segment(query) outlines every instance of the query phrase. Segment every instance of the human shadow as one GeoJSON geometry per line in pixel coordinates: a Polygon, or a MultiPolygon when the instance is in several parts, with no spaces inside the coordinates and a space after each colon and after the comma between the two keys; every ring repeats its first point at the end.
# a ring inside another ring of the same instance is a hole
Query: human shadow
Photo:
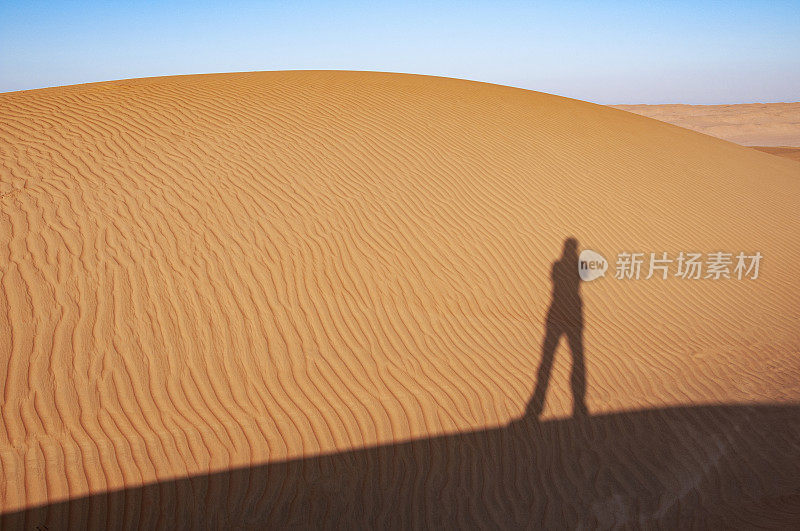
{"type": "Polygon", "coordinates": [[[533,395],[527,407],[527,414],[536,417],[540,416],[544,407],[547,388],[549,384],[556,349],[562,336],[566,337],[572,356],[572,369],[570,379],[573,401],[573,416],[578,417],[586,416],[588,412],[585,401],[586,387],[586,376],[583,341],[583,304],[580,293],[580,279],[578,267],[578,241],[570,236],[564,243],[561,258],[553,264],[551,272],[552,291],[550,303],[545,322],[545,335],[542,346],[542,355],[538,371],[536,385],[533,395]]]}

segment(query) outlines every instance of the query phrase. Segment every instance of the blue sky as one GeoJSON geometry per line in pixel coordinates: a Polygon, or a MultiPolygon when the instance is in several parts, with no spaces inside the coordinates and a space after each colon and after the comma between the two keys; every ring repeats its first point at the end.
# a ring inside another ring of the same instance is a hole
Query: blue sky
{"type": "Polygon", "coordinates": [[[145,2],[47,2],[4,0],[0,4],[0,92],[113,79],[176,74],[287,69],[337,69],[393,71],[448,76],[517,86],[602,103],[722,103],[800,101],[800,0],[791,2],[505,2],[501,1],[393,3],[367,2],[145,2]]]}

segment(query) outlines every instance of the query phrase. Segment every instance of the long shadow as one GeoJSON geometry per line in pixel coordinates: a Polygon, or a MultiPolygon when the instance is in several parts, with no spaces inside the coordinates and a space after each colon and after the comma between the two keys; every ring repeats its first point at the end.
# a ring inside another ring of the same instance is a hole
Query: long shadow
{"type": "Polygon", "coordinates": [[[442,528],[686,527],[800,527],[800,405],[726,405],[666,408],[592,416],[586,414],[582,335],[583,321],[577,274],[577,242],[567,240],[561,259],[552,266],[553,296],[545,325],[542,360],[533,396],[522,417],[504,426],[206,474],[93,495],[0,515],[0,529],[112,528],[117,529],[253,529],[320,528],[351,529],[442,528]],[[555,349],[561,336],[566,336],[573,356],[572,386],[575,415],[570,419],[539,421],[555,349]]]}
{"type": "Polygon", "coordinates": [[[714,406],[659,409],[543,422],[528,416],[502,427],[213,473],[89,496],[0,516],[2,529],[112,528],[116,529],[237,528],[337,528],[341,529],[428,528],[508,528],[645,526],[741,528],[757,526],[792,528],[800,522],[800,406],[714,406]]]}

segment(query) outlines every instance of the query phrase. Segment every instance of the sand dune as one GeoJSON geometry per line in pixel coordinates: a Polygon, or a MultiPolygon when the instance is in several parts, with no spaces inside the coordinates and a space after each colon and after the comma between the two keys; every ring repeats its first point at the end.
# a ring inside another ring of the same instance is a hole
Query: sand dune
{"type": "Polygon", "coordinates": [[[791,160],[800,161],[800,148],[784,147],[755,147],[754,149],[775,155],[781,156],[787,158],[791,160]]]}
{"type": "Polygon", "coordinates": [[[617,105],[613,107],[653,118],[719,138],[749,146],[776,147],[800,147],[800,101],[789,103],[761,103],[726,105],[694,105],[674,104],[652,105],[617,105]]]}
{"type": "Polygon", "coordinates": [[[420,526],[453,521],[494,525],[723,522],[785,526],[800,519],[799,415],[800,385],[800,282],[795,264],[800,257],[800,167],[797,163],[612,108],[508,87],[424,76],[344,72],[274,72],[141,79],[0,94],[0,350],[3,428],[0,440],[1,500],[7,526],[123,523],[132,526],[275,524],[305,515],[315,521],[420,526]],[[528,404],[536,383],[551,295],[551,269],[569,236],[613,261],[619,252],[761,252],[764,257],[758,280],[615,280],[609,276],[581,286],[588,418],[571,419],[570,349],[559,346],[541,419],[533,419],[528,404]],[[512,483],[497,473],[527,457],[512,483]],[[359,498],[353,484],[372,494],[359,498]]]}

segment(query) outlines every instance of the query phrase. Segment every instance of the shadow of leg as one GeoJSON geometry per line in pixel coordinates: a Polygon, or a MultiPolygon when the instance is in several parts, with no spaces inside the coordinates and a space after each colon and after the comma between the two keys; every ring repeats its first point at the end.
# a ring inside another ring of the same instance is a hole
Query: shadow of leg
{"type": "Polygon", "coordinates": [[[586,375],[582,336],[582,331],[579,327],[567,333],[567,337],[573,360],[571,376],[570,380],[573,398],[573,417],[584,417],[588,415],[587,407],[585,402],[586,388],[586,375]]]}
{"type": "Polygon", "coordinates": [[[553,326],[548,326],[547,328],[542,350],[542,359],[538,370],[536,386],[535,390],[527,408],[526,415],[530,416],[539,417],[543,411],[546,392],[548,386],[556,348],[561,334],[560,331],[555,331],[553,326]]]}

